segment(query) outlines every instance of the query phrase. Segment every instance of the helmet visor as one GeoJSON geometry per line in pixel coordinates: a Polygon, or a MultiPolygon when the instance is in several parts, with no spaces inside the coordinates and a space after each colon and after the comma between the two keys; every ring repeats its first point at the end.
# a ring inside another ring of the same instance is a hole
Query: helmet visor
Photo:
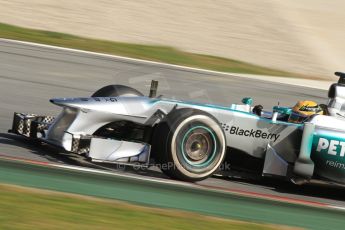
{"type": "Polygon", "coordinates": [[[299,111],[306,112],[318,113],[323,110],[321,108],[319,105],[311,106],[305,105],[307,106],[302,106],[299,110],[299,111]]]}
{"type": "Polygon", "coordinates": [[[308,117],[308,116],[294,112],[292,112],[289,117],[288,121],[290,122],[297,123],[301,123],[305,121],[308,117]]]}

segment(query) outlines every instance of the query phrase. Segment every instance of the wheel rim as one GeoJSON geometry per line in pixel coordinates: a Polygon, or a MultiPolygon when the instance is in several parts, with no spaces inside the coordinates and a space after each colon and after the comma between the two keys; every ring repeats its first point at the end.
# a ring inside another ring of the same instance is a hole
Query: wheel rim
{"type": "Polygon", "coordinates": [[[217,141],[214,133],[208,128],[204,126],[197,126],[192,128],[191,128],[184,134],[181,145],[181,151],[183,159],[190,165],[197,167],[203,167],[207,166],[211,164],[216,154],[217,148],[217,141]]]}

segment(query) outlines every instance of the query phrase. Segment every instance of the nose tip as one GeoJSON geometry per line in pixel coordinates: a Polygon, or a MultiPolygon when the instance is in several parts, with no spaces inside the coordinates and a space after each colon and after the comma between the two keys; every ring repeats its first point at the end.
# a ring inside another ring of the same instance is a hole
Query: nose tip
{"type": "Polygon", "coordinates": [[[62,103],[66,102],[66,99],[64,98],[52,98],[54,99],[50,99],[49,101],[54,104],[59,105],[64,104],[62,103]]]}

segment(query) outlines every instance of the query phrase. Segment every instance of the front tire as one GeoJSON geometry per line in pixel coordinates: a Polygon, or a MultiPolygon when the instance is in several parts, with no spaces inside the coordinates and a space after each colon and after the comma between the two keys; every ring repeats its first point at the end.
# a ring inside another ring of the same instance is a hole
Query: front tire
{"type": "Polygon", "coordinates": [[[173,178],[188,181],[197,181],[205,179],[214,173],[220,166],[224,159],[226,151],[226,142],[224,133],[218,122],[214,117],[207,113],[196,109],[185,108],[173,111],[162,121],[154,131],[152,151],[161,167],[161,169],[164,173],[173,178]]]}
{"type": "Polygon", "coordinates": [[[144,96],[142,93],[135,89],[124,85],[108,85],[96,91],[91,97],[108,97],[127,96],[144,96]]]}

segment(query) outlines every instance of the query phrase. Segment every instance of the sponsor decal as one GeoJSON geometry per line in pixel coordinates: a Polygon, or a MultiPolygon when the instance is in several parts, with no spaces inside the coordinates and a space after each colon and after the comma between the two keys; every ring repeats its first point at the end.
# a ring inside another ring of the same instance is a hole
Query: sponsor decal
{"type": "Polygon", "coordinates": [[[80,100],[85,102],[92,101],[92,100],[96,102],[117,102],[118,100],[114,97],[106,97],[102,98],[101,96],[101,98],[97,97],[92,97],[94,98],[79,98],[80,100]]]}
{"type": "Polygon", "coordinates": [[[330,137],[326,137],[314,137],[313,144],[313,152],[311,156],[312,159],[315,163],[316,167],[315,169],[317,173],[328,178],[331,178],[336,181],[345,182],[345,173],[344,175],[345,167],[345,139],[339,139],[330,137]]]}
{"type": "Polygon", "coordinates": [[[250,137],[259,139],[270,140],[274,142],[277,141],[280,136],[280,134],[276,134],[262,131],[263,130],[247,129],[242,129],[238,127],[234,126],[229,127],[231,128],[225,128],[225,131],[227,131],[231,134],[234,135],[250,137]]]}
{"type": "Polygon", "coordinates": [[[337,161],[327,160],[326,163],[326,165],[332,167],[342,169],[344,170],[345,168],[345,163],[342,163],[337,161]]]}
{"type": "Polygon", "coordinates": [[[345,143],[344,141],[334,140],[329,140],[325,138],[319,138],[317,146],[316,151],[322,153],[320,152],[325,152],[329,155],[336,156],[344,157],[345,153],[345,143]]]}
{"type": "Polygon", "coordinates": [[[113,97],[109,97],[101,98],[96,97],[92,98],[94,101],[99,102],[105,101],[106,102],[115,102],[119,101],[115,98],[113,97]]]}

